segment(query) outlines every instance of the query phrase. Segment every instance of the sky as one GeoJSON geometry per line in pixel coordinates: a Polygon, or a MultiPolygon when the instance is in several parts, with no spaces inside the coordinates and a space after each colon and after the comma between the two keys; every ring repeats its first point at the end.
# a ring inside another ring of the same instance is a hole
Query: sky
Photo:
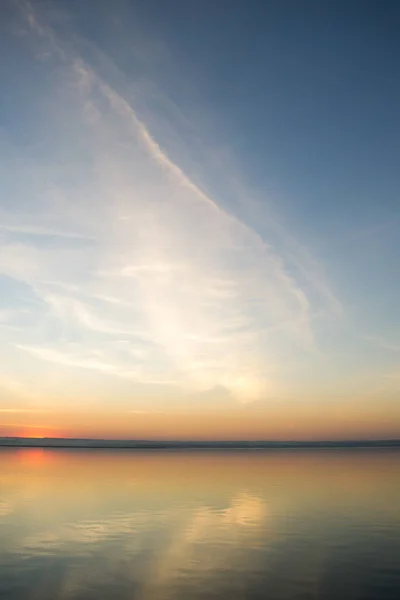
{"type": "Polygon", "coordinates": [[[392,1],[276,2],[249,0],[113,0],[31,0],[2,0],[0,14],[0,435],[166,439],[327,439],[400,437],[400,213],[398,160],[400,147],[399,4],[392,1]]]}

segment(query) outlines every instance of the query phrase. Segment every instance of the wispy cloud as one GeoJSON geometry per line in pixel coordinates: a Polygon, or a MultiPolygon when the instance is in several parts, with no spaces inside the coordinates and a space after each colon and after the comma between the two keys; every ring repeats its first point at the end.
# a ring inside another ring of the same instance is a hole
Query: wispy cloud
{"type": "Polygon", "coordinates": [[[51,237],[57,237],[69,239],[93,239],[84,235],[83,235],[76,231],[71,231],[71,232],[60,229],[53,229],[31,223],[24,225],[23,223],[15,224],[5,224],[4,219],[10,218],[10,214],[3,213],[0,217],[3,219],[3,223],[0,223],[0,231],[12,234],[24,234],[36,236],[51,237]]]}
{"type": "Polygon", "coordinates": [[[64,42],[27,1],[20,8],[33,43],[40,46],[46,57],[42,67],[51,73],[54,83],[45,90],[46,102],[52,102],[52,112],[46,127],[55,131],[51,143],[62,147],[63,161],[56,157],[46,165],[45,176],[33,153],[29,158],[34,184],[28,191],[35,200],[30,216],[21,219],[18,211],[9,211],[5,231],[64,238],[64,246],[51,249],[8,239],[3,243],[0,271],[30,286],[47,308],[40,325],[29,332],[29,341],[18,340],[17,347],[36,358],[72,368],[84,368],[136,380],[200,390],[221,386],[240,400],[249,400],[280,391],[280,373],[297,352],[309,352],[314,348],[313,315],[322,309],[333,316],[341,307],[318,263],[292,235],[282,227],[274,229],[280,234],[272,243],[201,189],[166,153],[137,114],[129,96],[116,89],[72,44],[64,42]],[[118,336],[130,340],[124,351],[110,350],[110,342],[118,336]],[[83,251],[77,243],[81,238],[97,241],[83,251]],[[40,191],[46,187],[49,191],[41,201],[40,191]]]}
{"type": "Polygon", "coordinates": [[[375,344],[379,347],[396,353],[400,351],[400,343],[397,343],[378,336],[373,336],[369,335],[364,337],[375,344]]]}
{"type": "Polygon", "coordinates": [[[62,366],[76,369],[93,370],[106,375],[110,375],[144,384],[161,385],[174,385],[179,384],[180,380],[172,370],[165,371],[155,360],[149,364],[137,353],[136,348],[131,346],[124,347],[122,353],[118,347],[112,347],[109,343],[93,345],[68,342],[61,342],[47,346],[32,346],[20,344],[16,344],[16,348],[31,355],[35,358],[62,366]]]}
{"type": "Polygon", "coordinates": [[[75,353],[64,352],[53,348],[45,348],[17,345],[17,347],[41,359],[63,365],[68,366],[92,369],[103,371],[107,373],[119,374],[119,370],[118,367],[111,364],[108,364],[87,354],[80,357],[75,353]]]}

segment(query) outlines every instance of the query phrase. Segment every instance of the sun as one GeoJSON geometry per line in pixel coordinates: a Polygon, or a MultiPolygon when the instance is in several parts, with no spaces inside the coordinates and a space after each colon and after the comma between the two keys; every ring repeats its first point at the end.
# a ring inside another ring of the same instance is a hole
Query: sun
{"type": "Polygon", "coordinates": [[[39,426],[29,426],[17,432],[16,437],[40,439],[45,438],[55,438],[64,437],[61,431],[51,427],[39,426]]]}

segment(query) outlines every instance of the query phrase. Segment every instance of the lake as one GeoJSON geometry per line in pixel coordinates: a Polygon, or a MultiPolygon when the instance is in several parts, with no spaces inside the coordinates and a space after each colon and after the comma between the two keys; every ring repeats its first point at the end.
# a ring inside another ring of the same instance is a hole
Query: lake
{"type": "Polygon", "coordinates": [[[0,452],[0,598],[10,600],[135,600],[266,599],[305,600],[400,599],[400,451],[395,449],[374,450],[178,451],[11,449],[2,448],[0,452]]]}

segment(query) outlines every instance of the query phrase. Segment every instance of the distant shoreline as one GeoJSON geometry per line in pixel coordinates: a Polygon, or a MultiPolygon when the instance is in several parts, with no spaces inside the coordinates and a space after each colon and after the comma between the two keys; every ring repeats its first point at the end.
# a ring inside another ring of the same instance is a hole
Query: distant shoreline
{"type": "Polygon", "coordinates": [[[22,438],[2,437],[0,441],[0,447],[9,448],[40,448],[113,449],[127,449],[134,450],[157,449],[208,450],[237,450],[290,449],[326,449],[343,448],[347,449],[368,448],[400,448],[400,439],[378,440],[315,441],[241,441],[166,441],[144,440],[112,440],[90,439],[44,438],[22,438]]]}

